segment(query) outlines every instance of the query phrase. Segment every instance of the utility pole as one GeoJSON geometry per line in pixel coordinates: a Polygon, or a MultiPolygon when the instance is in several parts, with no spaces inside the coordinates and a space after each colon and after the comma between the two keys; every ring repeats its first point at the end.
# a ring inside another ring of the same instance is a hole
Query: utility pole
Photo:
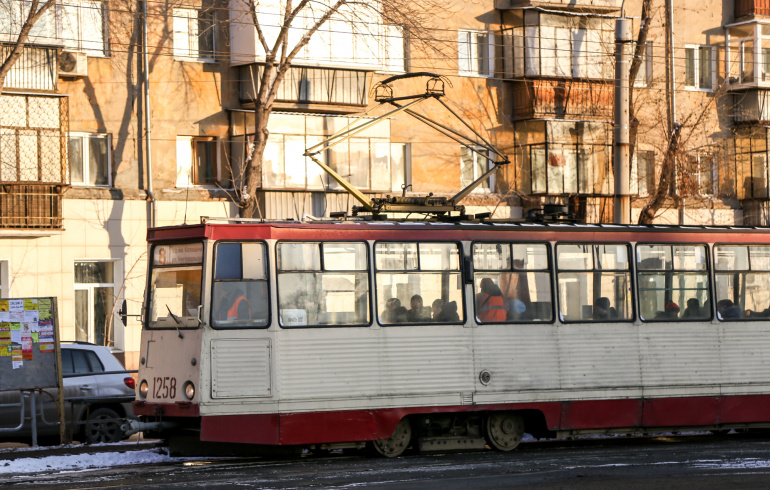
{"type": "Polygon", "coordinates": [[[631,220],[630,197],[630,147],[629,124],[629,54],[627,46],[631,42],[631,21],[622,13],[620,18],[616,19],[615,32],[615,100],[614,123],[614,223],[619,224],[630,224],[631,220]]]}

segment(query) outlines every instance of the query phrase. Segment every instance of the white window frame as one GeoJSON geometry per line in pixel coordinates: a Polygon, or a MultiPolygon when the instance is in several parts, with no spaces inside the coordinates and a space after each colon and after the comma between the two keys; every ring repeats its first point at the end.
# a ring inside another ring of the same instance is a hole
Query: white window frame
{"type": "Polygon", "coordinates": [[[181,8],[173,8],[172,26],[173,46],[174,59],[182,61],[189,61],[205,63],[216,63],[216,56],[218,36],[216,31],[217,27],[216,22],[212,22],[211,32],[212,40],[212,56],[201,56],[199,39],[203,36],[198,31],[198,23],[201,9],[181,8]]]}
{"type": "Polygon", "coordinates": [[[177,176],[176,187],[186,188],[193,187],[197,188],[218,189],[219,187],[216,183],[222,182],[221,169],[221,161],[220,138],[199,135],[197,136],[177,136],[177,148],[176,152],[177,166],[177,176]],[[216,164],[215,173],[216,184],[197,184],[193,183],[193,167],[195,151],[194,146],[194,141],[199,138],[213,139],[215,146],[216,164]]]}
{"type": "MultiPolygon", "coordinates": [[[[461,186],[463,189],[473,182],[480,178],[483,173],[478,173],[478,160],[481,156],[475,151],[468,150],[473,158],[472,166],[473,170],[473,180],[467,183],[463,181],[462,170],[463,161],[462,160],[462,152],[465,147],[461,146],[460,162],[461,182],[461,186]]],[[[495,189],[495,178],[496,174],[492,174],[487,178],[488,188],[485,188],[480,184],[470,192],[474,193],[483,194],[493,193],[495,189]]],[[[491,169],[494,164],[491,152],[487,151],[487,170],[491,169]]],[[[480,147],[472,147],[476,150],[483,151],[484,149],[480,147]]]]}
{"type": "Polygon", "coordinates": [[[653,44],[651,41],[647,41],[642,52],[642,60],[636,80],[634,80],[634,87],[648,87],[652,85],[653,55],[652,51],[653,49],[653,44]]]}
{"type": "Polygon", "coordinates": [[[109,57],[108,11],[105,3],[98,0],[64,0],[57,7],[57,16],[61,19],[60,24],[62,40],[65,50],[85,53],[90,57],[109,57]],[[83,28],[93,23],[88,19],[82,19],[82,9],[95,8],[98,4],[101,17],[101,49],[87,48],[87,44],[97,42],[92,40],[83,39],[83,28]],[[73,39],[64,32],[67,20],[64,18],[69,16],[66,12],[65,7],[77,9],[77,17],[71,25],[77,30],[76,38],[73,39]]]}
{"type": "MultiPolygon", "coordinates": [[[[112,187],[112,159],[111,134],[98,133],[70,132],[68,140],[74,138],[80,138],[83,142],[82,149],[83,147],[83,182],[71,182],[72,186],[85,187],[91,187],[108,188],[112,187]],[[87,144],[89,139],[105,139],[107,150],[106,163],[108,184],[92,184],[88,183],[90,179],[90,169],[88,163],[90,159],[90,144],[87,144]]],[[[70,172],[70,181],[72,178],[72,162],[69,162],[70,172]]]]}
{"type": "Polygon", "coordinates": [[[9,260],[0,260],[0,298],[8,298],[10,295],[10,288],[8,268],[9,264],[9,260]]]}
{"type": "MultiPolygon", "coordinates": [[[[716,81],[716,47],[708,45],[700,45],[688,44],[683,48],[688,49],[692,49],[694,53],[693,60],[694,68],[693,66],[694,76],[693,85],[687,85],[686,79],[687,75],[685,63],[685,90],[692,91],[713,92],[716,81]],[[707,88],[700,88],[700,50],[703,48],[708,48],[711,53],[711,86],[707,88]]],[[[686,52],[682,59],[686,60],[686,52]]]]}
{"type": "Polygon", "coordinates": [[[458,32],[458,73],[462,76],[479,77],[490,78],[494,76],[495,70],[495,63],[494,34],[492,31],[459,29],[458,32]],[[478,70],[480,49],[486,50],[487,54],[487,65],[485,70],[478,70]],[[478,38],[481,35],[487,35],[487,41],[486,45],[479,45],[478,38]]]}
{"type": "MultiPolygon", "coordinates": [[[[111,264],[113,269],[113,283],[79,283],[75,281],[73,275],[73,310],[72,325],[75,330],[73,333],[73,339],[77,336],[76,317],[77,313],[75,305],[75,291],[82,290],[88,291],[89,297],[88,326],[87,328],[88,342],[94,343],[95,339],[94,322],[94,289],[100,287],[112,287],[113,291],[115,304],[121,304],[123,292],[120,287],[123,280],[123,268],[121,260],[112,258],[102,259],[74,259],[72,267],[74,272],[75,264],[86,262],[94,262],[111,264]]],[[[121,322],[118,312],[118,308],[114,308],[112,322],[113,350],[123,351],[124,342],[123,329],[117,327],[121,322]]]]}

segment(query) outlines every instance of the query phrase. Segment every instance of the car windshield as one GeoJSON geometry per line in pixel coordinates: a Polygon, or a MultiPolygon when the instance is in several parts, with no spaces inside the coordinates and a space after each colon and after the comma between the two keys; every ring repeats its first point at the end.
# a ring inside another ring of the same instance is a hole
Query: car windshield
{"type": "Polygon", "coordinates": [[[148,327],[153,328],[189,328],[198,326],[198,308],[201,303],[201,287],[203,248],[202,243],[190,243],[186,244],[164,245],[154,246],[150,293],[150,309],[148,327]]]}

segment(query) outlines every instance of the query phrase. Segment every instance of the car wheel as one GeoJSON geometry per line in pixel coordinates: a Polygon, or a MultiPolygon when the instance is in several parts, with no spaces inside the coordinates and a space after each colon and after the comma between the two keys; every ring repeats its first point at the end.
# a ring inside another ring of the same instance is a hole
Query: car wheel
{"type": "Polygon", "coordinates": [[[90,444],[97,443],[111,443],[118,442],[122,439],[123,435],[121,428],[121,418],[118,413],[109,408],[99,408],[91,411],[85,430],[85,442],[90,444]]]}

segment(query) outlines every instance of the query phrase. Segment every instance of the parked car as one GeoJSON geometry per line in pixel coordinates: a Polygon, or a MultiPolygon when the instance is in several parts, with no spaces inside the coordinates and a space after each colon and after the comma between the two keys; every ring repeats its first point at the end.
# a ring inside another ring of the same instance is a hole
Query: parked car
{"type": "MultiPolygon", "coordinates": [[[[117,442],[125,437],[120,427],[124,418],[135,418],[131,403],[135,394],[135,380],[108,348],[84,342],[62,342],[62,372],[64,389],[66,429],[73,439],[88,443],[117,442]]],[[[58,415],[54,397],[39,393],[36,397],[37,414],[37,433],[40,440],[50,440],[59,435],[58,415]],[[41,402],[43,406],[42,417],[40,407],[41,402]]],[[[18,391],[0,392],[0,429],[19,426],[20,421],[20,399],[18,391]]],[[[25,393],[25,406],[24,423],[21,429],[10,432],[0,431],[0,439],[29,441],[31,436],[30,395],[25,393]]],[[[57,390],[45,390],[55,396],[57,390]]]]}

